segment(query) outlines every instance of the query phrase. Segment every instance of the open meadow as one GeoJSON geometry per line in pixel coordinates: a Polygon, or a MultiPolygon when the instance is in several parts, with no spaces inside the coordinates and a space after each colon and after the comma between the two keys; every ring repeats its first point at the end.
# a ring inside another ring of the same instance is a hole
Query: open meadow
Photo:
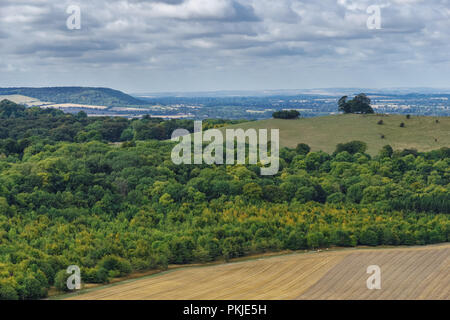
{"type": "Polygon", "coordinates": [[[416,149],[423,152],[450,146],[450,117],[439,117],[411,116],[409,120],[403,115],[369,115],[348,114],[308,118],[303,118],[295,120],[272,119],[250,122],[230,126],[226,128],[280,129],[280,146],[294,148],[300,143],[305,143],[309,145],[312,151],[324,151],[331,154],[335,149],[337,144],[358,140],[366,142],[368,146],[368,154],[375,155],[385,145],[390,144],[394,150],[403,149],[416,149]],[[377,124],[381,119],[384,124],[377,124]],[[402,122],[406,125],[400,128],[402,122]]]}

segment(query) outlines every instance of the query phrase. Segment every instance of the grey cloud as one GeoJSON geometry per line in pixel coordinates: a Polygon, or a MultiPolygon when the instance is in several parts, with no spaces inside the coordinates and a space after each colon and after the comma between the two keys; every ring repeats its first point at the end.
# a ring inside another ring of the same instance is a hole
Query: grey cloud
{"type": "MultiPolygon", "coordinates": [[[[449,65],[450,37],[450,14],[449,1],[441,0],[418,1],[386,0],[325,0],[321,1],[307,0],[130,0],[77,0],[81,8],[82,30],[67,30],[65,23],[68,16],[65,10],[72,1],[30,0],[1,0],[0,5],[0,52],[2,63],[0,85],[8,85],[8,78],[18,78],[17,71],[31,81],[39,82],[36,70],[53,69],[98,71],[98,79],[111,64],[121,69],[124,75],[135,69],[141,83],[157,81],[144,72],[156,69],[163,74],[175,74],[181,69],[192,78],[201,73],[217,80],[218,90],[239,82],[219,77],[220,72],[234,72],[237,77],[247,78],[245,68],[266,70],[267,65],[280,68],[280,74],[295,74],[300,69],[320,65],[316,70],[326,79],[335,78],[328,73],[340,66],[363,70],[378,64],[381,76],[386,76],[406,61],[418,70],[449,65]],[[381,4],[382,30],[368,30],[366,26],[368,5],[381,4]]],[[[63,78],[55,78],[56,85],[67,80],[63,78]]],[[[171,88],[168,80],[167,90],[183,88],[171,88]]],[[[283,81],[280,77],[280,88],[283,81]]]]}

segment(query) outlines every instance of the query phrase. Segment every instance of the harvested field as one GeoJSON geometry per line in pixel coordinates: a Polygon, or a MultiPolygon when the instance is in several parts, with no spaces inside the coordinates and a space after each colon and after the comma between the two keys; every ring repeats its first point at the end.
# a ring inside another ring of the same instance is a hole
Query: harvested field
{"type": "Polygon", "coordinates": [[[167,299],[171,300],[182,299],[200,300],[233,299],[241,300],[256,299],[441,299],[450,300],[450,244],[434,246],[384,249],[353,249],[324,252],[301,253],[221,265],[201,267],[189,267],[145,278],[95,289],[85,293],[69,297],[69,299],[95,300],[100,299],[114,300],[119,299],[148,299],[152,300],[167,299]],[[381,290],[368,290],[365,281],[371,276],[365,272],[368,265],[379,265],[381,269],[381,290]]]}
{"type": "Polygon", "coordinates": [[[425,248],[394,250],[362,251],[349,254],[314,285],[297,298],[299,299],[346,299],[350,300],[369,299],[450,299],[450,246],[437,248],[425,248]],[[366,281],[370,275],[365,272],[368,265],[378,265],[381,269],[381,290],[367,290],[366,281]]]}

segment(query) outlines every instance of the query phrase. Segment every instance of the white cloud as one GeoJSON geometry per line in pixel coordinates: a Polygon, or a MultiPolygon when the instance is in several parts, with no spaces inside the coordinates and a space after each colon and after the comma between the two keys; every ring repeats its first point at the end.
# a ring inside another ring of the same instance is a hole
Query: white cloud
{"type": "Polygon", "coordinates": [[[206,18],[216,18],[220,19],[234,14],[234,9],[230,0],[188,0],[180,4],[154,3],[150,4],[151,14],[157,17],[189,19],[206,18]]]}
{"type": "MultiPolygon", "coordinates": [[[[150,1],[128,0],[78,0],[82,16],[82,30],[66,30],[66,6],[73,1],[27,0],[1,0],[0,5],[0,51],[3,73],[0,77],[0,85],[9,85],[12,80],[39,86],[43,73],[54,79],[55,85],[72,81],[85,82],[104,80],[119,87],[123,84],[150,86],[156,83],[156,73],[162,80],[158,84],[169,90],[174,83],[173,76],[167,81],[166,76],[182,73],[187,82],[202,75],[215,81],[204,81],[208,86],[215,82],[219,89],[240,84],[235,78],[242,78],[245,85],[252,85],[249,81],[253,74],[267,72],[267,77],[259,77],[254,83],[270,85],[279,80],[279,87],[286,86],[285,78],[295,78],[298,87],[309,83],[295,76],[303,70],[308,70],[326,83],[327,79],[334,79],[337,66],[354,70],[371,70],[375,66],[376,72],[371,71],[371,77],[386,77],[407,61],[411,69],[416,64],[417,79],[426,80],[419,75],[422,70],[435,68],[449,71],[450,58],[447,53],[450,49],[450,19],[449,0],[420,0],[322,0],[183,0],[150,1]],[[367,6],[378,3],[382,9],[382,30],[367,30],[367,6]],[[111,76],[110,70],[117,70],[118,76],[111,76]],[[91,75],[88,81],[85,75],[91,75]]],[[[411,76],[404,81],[412,81],[411,76]]]]}

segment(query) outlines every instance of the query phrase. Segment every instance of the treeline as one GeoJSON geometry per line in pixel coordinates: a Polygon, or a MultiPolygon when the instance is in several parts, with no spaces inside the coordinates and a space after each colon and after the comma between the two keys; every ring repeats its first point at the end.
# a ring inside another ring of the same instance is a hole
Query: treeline
{"type": "MultiPolygon", "coordinates": [[[[0,152],[6,155],[15,154],[22,154],[24,149],[29,145],[31,141],[44,140],[46,144],[63,141],[72,142],[87,142],[91,141],[120,142],[136,140],[165,140],[170,139],[173,131],[179,128],[183,128],[193,132],[194,125],[192,120],[175,119],[166,121],[160,118],[153,118],[147,115],[140,119],[129,120],[125,118],[114,117],[87,117],[86,113],[80,111],[77,115],[68,114],[56,109],[27,108],[4,99],[0,104],[0,152]]],[[[203,121],[204,129],[215,128],[230,124],[234,124],[242,122],[237,120],[208,119],[203,121]]]]}

